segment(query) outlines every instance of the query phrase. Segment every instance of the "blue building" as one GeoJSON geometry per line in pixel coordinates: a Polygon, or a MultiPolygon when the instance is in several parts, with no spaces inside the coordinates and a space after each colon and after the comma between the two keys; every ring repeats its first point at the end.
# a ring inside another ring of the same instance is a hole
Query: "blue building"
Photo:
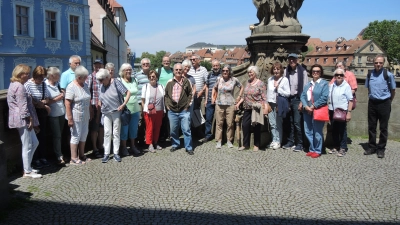
{"type": "Polygon", "coordinates": [[[79,55],[82,59],[81,65],[85,66],[90,70],[92,66],[90,49],[91,45],[89,6],[87,0],[0,0],[0,89],[7,89],[9,85],[12,72],[15,66],[21,63],[28,65],[33,69],[39,64],[45,67],[56,66],[62,71],[69,69],[69,64],[68,60],[71,55],[79,55]]]}

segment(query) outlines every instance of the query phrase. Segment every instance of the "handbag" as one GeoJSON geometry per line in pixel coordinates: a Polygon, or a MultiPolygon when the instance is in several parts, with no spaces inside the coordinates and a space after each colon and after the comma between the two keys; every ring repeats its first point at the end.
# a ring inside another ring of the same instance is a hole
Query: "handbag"
{"type": "Polygon", "coordinates": [[[149,101],[148,106],[148,114],[156,114],[156,110],[155,105],[157,93],[158,86],[157,84],[155,96],[154,99],[154,100],[151,104],[149,101]]]}
{"type": "Polygon", "coordinates": [[[332,106],[334,109],[333,118],[331,118],[335,121],[344,122],[346,121],[347,112],[348,111],[341,108],[335,108],[333,104],[333,95],[334,85],[332,86],[331,99],[332,106]]]}
{"type": "MultiPolygon", "coordinates": [[[[122,127],[123,126],[129,125],[131,118],[131,113],[129,109],[128,109],[126,105],[122,111],[120,117],[122,127]]],[[[116,88],[117,94],[118,92],[119,99],[122,105],[123,101],[124,103],[123,97],[121,93],[119,93],[118,89],[115,83],[116,82],[114,79],[114,84],[116,88]]]]}
{"type": "MultiPolygon", "coordinates": [[[[325,105],[318,108],[315,108],[313,112],[313,119],[316,121],[326,122],[330,121],[329,118],[329,112],[328,105],[325,105]]],[[[314,103],[314,101],[313,94],[311,94],[312,103],[314,103]]]]}

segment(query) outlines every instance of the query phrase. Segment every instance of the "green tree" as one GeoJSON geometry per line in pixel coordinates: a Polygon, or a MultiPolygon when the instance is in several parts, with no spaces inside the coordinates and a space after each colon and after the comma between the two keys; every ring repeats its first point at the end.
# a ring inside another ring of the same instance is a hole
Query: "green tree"
{"type": "Polygon", "coordinates": [[[396,20],[389,20],[388,20],[370,22],[368,26],[365,30],[363,36],[363,40],[372,39],[386,52],[389,62],[395,62],[397,63],[395,59],[400,60],[400,22],[396,20]]]}
{"type": "Polygon", "coordinates": [[[202,61],[201,60],[200,65],[206,68],[208,70],[206,71],[211,71],[212,65],[209,61],[202,61]]]}
{"type": "Polygon", "coordinates": [[[162,66],[162,57],[166,55],[166,51],[163,50],[161,51],[156,52],[156,54],[152,54],[148,52],[143,52],[141,58],[140,56],[140,60],[144,58],[146,58],[150,59],[151,63],[151,65],[150,69],[153,70],[158,70],[156,69],[162,66]]]}

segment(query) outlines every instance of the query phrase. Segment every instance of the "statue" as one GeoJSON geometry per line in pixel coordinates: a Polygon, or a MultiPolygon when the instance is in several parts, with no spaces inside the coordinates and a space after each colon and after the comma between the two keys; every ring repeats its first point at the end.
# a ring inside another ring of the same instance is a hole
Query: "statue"
{"type": "MultiPolygon", "coordinates": [[[[301,6],[304,0],[253,0],[254,5],[257,9],[257,16],[260,22],[257,24],[255,24],[255,27],[260,26],[278,26],[282,28],[293,26],[301,26],[297,18],[297,13],[301,6]]],[[[296,29],[294,30],[289,30],[291,31],[300,32],[296,29]]],[[[301,33],[301,27],[300,30],[301,33]]]]}

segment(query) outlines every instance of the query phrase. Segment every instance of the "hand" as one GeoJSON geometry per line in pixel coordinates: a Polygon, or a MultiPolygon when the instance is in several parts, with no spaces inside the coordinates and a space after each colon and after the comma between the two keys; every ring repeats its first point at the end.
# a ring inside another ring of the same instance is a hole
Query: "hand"
{"type": "Polygon", "coordinates": [[[33,127],[33,123],[31,119],[30,119],[27,125],[28,130],[31,131],[33,127]]]}
{"type": "Polygon", "coordinates": [[[235,106],[235,110],[239,110],[239,108],[240,104],[236,104],[235,106]]]}
{"type": "Polygon", "coordinates": [[[302,111],[303,106],[302,103],[303,102],[300,102],[298,107],[298,111],[302,111]]]}
{"type": "Polygon", "coordinates": [[[212,105],[216,104],[215,103],[215,99],[212,99],[211,102],[212,105]]]}
{"type": "Polygon", "coordinates": [[[347,112],[346,119],[346,120],[348,123],[351,119],[351,112],[347,112]]]}
{"type": "Polygon", "coordinates": [[[69,127],[73,127],[74,123],[73,119],[68,119],[68,125],[69,127]]]}
{"type": "Polygon", "coordinates": [[[207,99],[205,99],[204,103],[204,107],[208,106],[207,105],[207,99]]]}
{"type": "Polygon", "coordinates": [[[199,91],[197,95],[197,98],[199,98],[203,95],[203,91],[199,91]]]}
{"type": "Polygon", "coordinates": [[[312,107],[306,106],[305,109],[310,116],[313,112],[314,108],[312,107]]]}
{"type": "Polygon", "coordinates": [[[124,109],[125,105],[126,104],[123,104],[118,107],[118,111],[122,111],[124,109]]]}
{"type": "Polygon", "coordinates": [[[268,108],[266,107],[264,107],[263,112],[264,115],[267,115],[268,113],[268,108]]]}
{"type": "Polygon", "coordinates": [[[36,134],[40,132],[40,128],[37,126],[33,128],[36,134]]]}

